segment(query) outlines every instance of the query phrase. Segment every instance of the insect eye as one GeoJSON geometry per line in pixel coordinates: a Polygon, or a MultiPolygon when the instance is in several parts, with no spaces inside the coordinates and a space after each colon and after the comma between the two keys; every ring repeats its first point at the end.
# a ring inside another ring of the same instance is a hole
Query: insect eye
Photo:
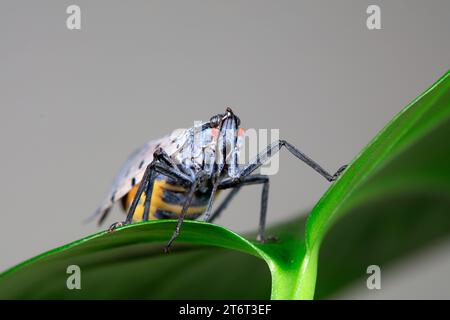
{"type": "Polygon", "coordinates": [[[211,117],[210,122],[210,126],[213,128],[215,128],[219,126],[220,125],[221,117],[218,115],[211,117]]]}

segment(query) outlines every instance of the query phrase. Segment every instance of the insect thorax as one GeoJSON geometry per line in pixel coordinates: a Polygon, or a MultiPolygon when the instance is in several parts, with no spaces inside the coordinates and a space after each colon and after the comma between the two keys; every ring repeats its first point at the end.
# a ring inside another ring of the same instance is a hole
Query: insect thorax
{"type": "MultiPolygon", "coordinates": [[[[226,160],[221,159],[221,156],[217,149],[219,139],[217,129],[212,128],[208,128],[201,130],[201,126],[185,129],[178,129],[172,132],[169,139],[169,143],[163,148],[177,165],[185,170],[191,170],[194,175],[202,171],[211,177],[217,164],[224,161],[226,167],[233,151],[239,156],[242,140],[240,136],[235,150],[227,150],[226,160]]],[[[231,135],[226,137],[228,144],[228,139],[232,139],[231,135]]]]}

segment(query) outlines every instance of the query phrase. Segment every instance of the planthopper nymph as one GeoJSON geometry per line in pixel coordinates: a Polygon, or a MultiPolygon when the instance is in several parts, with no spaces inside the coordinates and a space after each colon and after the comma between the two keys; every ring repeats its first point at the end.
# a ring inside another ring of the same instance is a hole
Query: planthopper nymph
{"type": "Polygon", "coordinates": [[[95,212],[93,217],[99,216],[99,225],[103,222],[114,203],[120,201],[124,209],[128,211],[125,221],[115,223],[108,229],[112,231],[118,227],[140,220],[177,219],[177,225],[165,248],[166,253],[179,233],[184,219],[197,219],[201,217],[204,221],[212,222],[220,215],[242,186],[258,184],[262,184],[262,194],[257,241],[266,242],[265,231],[269,185],[269,176],[255,173],[258,169],[283,147],[296,157],[305,163],[329,181],[333,181],[344,171],[346,166],[341,166],[334,175],[329,173],[313,160],[285,140],[279,140],[272,143],[254,158],[243,164],[239,160],[240,152],[242,148],[244,131],[240,126],[240,120],[229,106],[224,113],[215,115],[208,121],[187,129],[179,129],[160,139],[150,141],[130,155],[114,179],[107,197],[95,212]],[[216,209],[212,212],[213,201],[217,194],[223,189],[231,189],[216,209]]]}

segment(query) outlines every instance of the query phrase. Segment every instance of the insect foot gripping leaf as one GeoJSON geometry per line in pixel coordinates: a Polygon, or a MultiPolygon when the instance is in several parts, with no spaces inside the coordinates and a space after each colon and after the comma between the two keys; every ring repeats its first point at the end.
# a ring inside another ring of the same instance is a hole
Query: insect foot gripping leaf
{"type": "Polygon", "coordinates": [[[326,297],[356,278],[368,265],[360,266],[369,258],[384,263],[413,250],[421,245],[434,242],[450,233],[450,222],[447,214],[450,203],[450,155],[448,140],[450,136],[450,77],[448,73],[404,109],[387,125],[351,163],[341,176],[334,182],[312,210],[307,220],[300,218],[272,227],[267,234],[277,234],[279,242],[256,243],[220,226],[198,221],[186,221],[171,255],[162,254],[161,249],[174,230],[175,220],[148,221],[120,227],[113,233],[101,232],[42,254],[12,268],[0,275],[0,298],[7,299],[19,298],[26,299],[51,298],[57,299],[102,298],[150,298],[167,299],[171,298],[274,299],[313,299],[317,288],[317,297],[326,297]],[[67,268],[76,265],[79,269],[77,284],[80,289],[69,290],[67,268]],[[318,260],[322,264],[318,272],[318,260]]]}

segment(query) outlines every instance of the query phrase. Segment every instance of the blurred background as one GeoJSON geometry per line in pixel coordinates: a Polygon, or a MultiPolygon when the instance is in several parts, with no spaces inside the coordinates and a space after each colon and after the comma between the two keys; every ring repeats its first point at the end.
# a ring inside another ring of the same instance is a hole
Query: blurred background
{"type": "MultiPolygon", "coordinates": [[[[448,70],[450,53],[450,2],[444,0],[422,1],[285,1],[242,0],[220,1],[41,1],[7,1],[0,2],[0,177],[1,222],[0,227],[0,270],[4,270],[34,255],[101,230],[93,223],[84,226],[82,222],[102,201],[116,172],[129,153],[150,139],[161,137],[176,128],[192,126],[194,120],[207,120],[230,104],[239,116],[245,128],[279,128],[281,137],[291,142],[331,172],[351,160],[392,117],[448,70]],[[68,30],[66,8],[73,3],[81,7],[81,30],[68,30]],[[371,3],[381,7],[381,30],[368,30],[366,9],[371,3]]],[[[450,298],[450,280],[446,274],[450,267],[450,243],[444,243],[430,251],[423,252],[383,273],[382,290],[370,292],[362,281],[337,298],[450,298]]],[[[272,176],[268,223],[286,220],[310,209],[327,189],[329,183],[287,153],[282,153],[279,174],[272,176]]],[[[244,189],[217,223],[239,232],[255,229],[258,221],[260,188],[256,186],[244,189]]],[[[116,208],[105,225],[123,219],[123,213],[116,208]]]]}

